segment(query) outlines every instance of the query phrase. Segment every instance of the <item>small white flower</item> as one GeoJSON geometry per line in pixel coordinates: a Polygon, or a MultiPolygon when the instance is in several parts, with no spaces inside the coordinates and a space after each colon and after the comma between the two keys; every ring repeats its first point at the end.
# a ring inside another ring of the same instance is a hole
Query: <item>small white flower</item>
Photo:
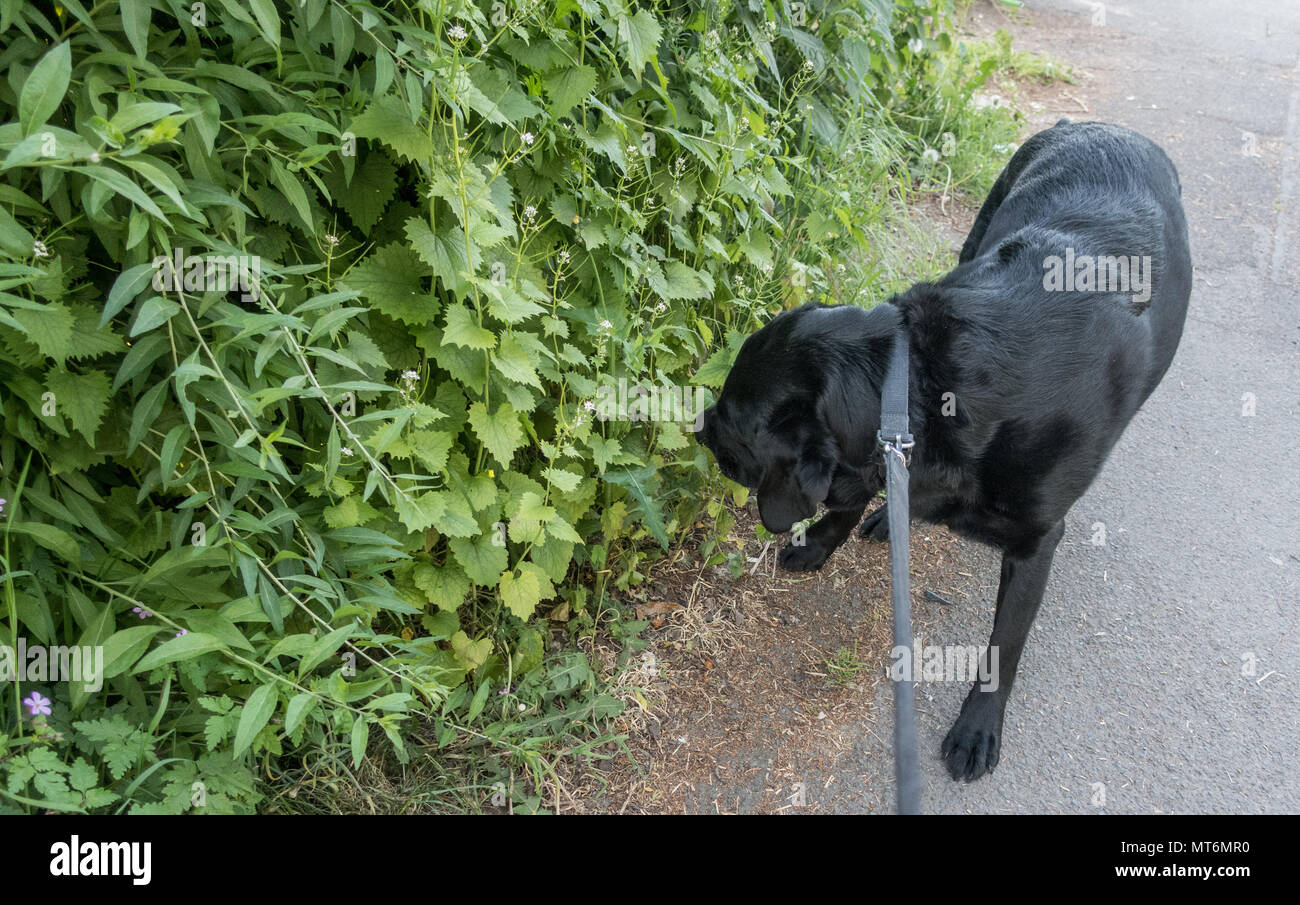
{"type": "Polygon", "coordinates": [[[803,67],[807,71],[812,71],[816,69],[815,65],[812,60],[806,60],[803,67]]]}
{"type": "Polygon", "coordinates": [[[939,150],[932,148],[926,148],[922,155],[922,159],[931,164],[937,163],[940,158],[939,150]]]}
{"type": "Polygon", "coordinates": [[[613,332],[613,326],[611,322],[607,319],[599,322],[598,327],[601,331],[606,332],[613,332]]]}
{"type": "Polygon", "coordinates": [[[568,264],[570,260],[570,252],[566,249],[560,251],[558,255],[558,259],[561,264],[568,264]]]}
{"type": "Polygon", "coordinates": [[[660,313],[661,314],[667,311],[668,307],[666,302],[661,301],[656,305],[655,309],[656,313],[660,313]]]}
{"type": "Polygon", "coordinates": [[[338,237],[332,234],[327,234],[325,237],[325,241],[331,246],[337,246],[340,241],[338,237]]]}
{"type": "Polygon", "coordinates": [[[448,34],[451,39],[456,42],[462,42],[467,36],[467,32],[461,25],[457,24],[450,27],[448,31],[448,34]]]}
{"type": "Polygon", "coordinates": [[[908,43],[908,48],[913,54],[920,53],[924,46],[922,39],[918,38],[913,38],[908,43]]]}
{"type": "Polygon", "coordinates": [[[95,164],[99,163],[101,159],[99,154],[93,151],[89,157],[90,162],[95,164]]]}
{"type": "Polygon", "coordinates": [[[524,218],[528,223],[532,223],[535,219],[537,215],[537,208],[531,204],[524,207],[523,214],[524,218]]]}
{"type": "Polygon", "coordinates": [[[341,455],[350,457],[354,454],[352,448],[347,446],[343,446],[340,450],[341,455]]]}
{"type": "Polygon", "coordinates": [[[532,145],[535,139],[534,135],[530,131],[526,131],[521,135],[521,139],[525,145],[532,145]]]}
{"type": "Polygon", "coordinates": [[[585,400],[582,405],[583,409],[589,412],[594,411],[596,407],[594,402],[590,400],[585,400]]]}
{"type": "Polygon", "coordinates": [[[36,240],[33,245],[33,256],[36,258],[41,258],[48,257],[49,253],[47,246],[43,242],[36,240]]]}

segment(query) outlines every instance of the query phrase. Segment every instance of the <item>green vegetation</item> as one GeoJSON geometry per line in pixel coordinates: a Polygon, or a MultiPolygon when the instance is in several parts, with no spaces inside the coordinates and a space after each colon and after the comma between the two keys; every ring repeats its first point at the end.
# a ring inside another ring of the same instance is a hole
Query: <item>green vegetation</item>
{"type": "Polygon", "coordinates": [[[622,616],[616,600],[706,512],[718,520],[706,559],[725,561],[724,483],[679,421],[597,420],[590,403],[611,386],[719,386],[743,338],[779,309],[811,300],[872,304],[912,278],[900,211],[917,182],[938,183],[922,153],[952,132],[946,181],[976,190],[1003,161],[989,148],[1015,132],[1008,112],[969,108],[987,70],[949,37],[950,13],[940,0],[771,2],[440,0],[180,3],[140,0],[98,5],[0,2],[5,74],[0,105],[0,650],[75,645],[103,651],[103,685],[30,676],[0,680],[0,811],[197,812],[360,809],[471,809],[501,795],[519,811],[546,808],[557,762],[580,762],[618,741],[608,724],[623,706],[613,669],[588,656],[594,638],[634,651],[642,624],[622,616]],[[236,290],[217,266],[232,261],[258,276],[236,290]]]}

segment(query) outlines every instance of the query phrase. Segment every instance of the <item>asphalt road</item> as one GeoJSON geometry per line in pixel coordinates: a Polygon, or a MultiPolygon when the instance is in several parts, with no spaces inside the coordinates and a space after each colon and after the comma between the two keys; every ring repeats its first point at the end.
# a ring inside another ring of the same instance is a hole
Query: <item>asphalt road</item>
{"type": "MultiPolygon", "coordinates": [[[[1162,144],[1180,169],[1197,275],[1184,336],[1172,368],[1124,435],[1095,484],[1073,509],[1007,712],[1000,764],[993,774],[968,785],[954,783],[942,769],[938,748],[966,693],[966,685],[918,686],[918,723],[927,812],[1208,813],[1300,812],[1300,405],[1300,4],[1275,0],[1141,0],[1107,5],[1105,25],[1092,26],[1090,4],[1065,0],[1029,0],[1025,9],[1063,13],[1077,30],[1067,44],[1047,49],[1059,59],[1103,74],[1107,86],[1088,117],[1127,124],[1162,144]],[[1105,545],[1092,544],[1098,522],[1105,527],[1105,545]]],[[[917,598],[913,608],[930,644],[984,644],[991,625],[998,558],[970,546],[968,603],[945,607],[917,598]]],[[[842,765],[840,810],[861,811],[893,806],[892,789],[853,787],[852,774],[881,777],[880,762],[892,756],[876,735],[865,731],[849,763],[842,765]]]]}

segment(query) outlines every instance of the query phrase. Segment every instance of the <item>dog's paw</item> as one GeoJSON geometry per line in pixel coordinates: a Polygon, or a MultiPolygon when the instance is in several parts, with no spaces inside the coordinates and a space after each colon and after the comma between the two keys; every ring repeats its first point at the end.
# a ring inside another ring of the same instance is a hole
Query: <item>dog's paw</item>
{"type": "Polygon", "coordinates": [[[858,530],[859,537],[886,543],[889,539],[889,529],[887,515],[887,505],[883,505],[869,513],[858,530]]]}
{"type": "Polygon", "coordinates": [[[1004,709],[1000,697],[996,692],[983,692],[975,688],[967,698],[958,717],[942,743],[941,753],[950,774],[954,780],[970,782],[994,770],[999,761],[1004,709]]]}
{"type": "Polygon", "coordinates": [[[811,543],[800,545],[789,544],[782,549],[778,557],[778,563],[782,569],[799,572],[815,571],[821,567],[829,557],[829,552],[820,545],[811,543]]]}

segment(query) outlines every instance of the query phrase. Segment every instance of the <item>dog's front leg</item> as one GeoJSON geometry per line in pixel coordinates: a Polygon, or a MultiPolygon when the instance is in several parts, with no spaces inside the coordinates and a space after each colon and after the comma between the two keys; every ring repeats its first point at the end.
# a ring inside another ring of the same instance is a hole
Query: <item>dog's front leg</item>
{"type": "Polygon", "coordinates": [[[981,680],[975,683],[963,705],[960,714],[943,742],[942,754],[953,779],[971,781],[993,770],[999,760],[1004,711],[1016,674],[1018,662],[1044,592],[1056,548],[1064,532],[1063,520],[1052,527],[1029,556],[1003,555],[994,626],[983,662],[981,680]],[[996,672],[996,687],[991,687],[996,672]]]}
{"type": "Polygon", "coordinates": [[[781,550],[778,561],[782,568],[792,571],[813,571],[819,568],[827,559],[847,538],[863,515],[865,505],[854,508],[831,510],[821,519],[806,530],[802,544],[791,543],[781,550]]]}

